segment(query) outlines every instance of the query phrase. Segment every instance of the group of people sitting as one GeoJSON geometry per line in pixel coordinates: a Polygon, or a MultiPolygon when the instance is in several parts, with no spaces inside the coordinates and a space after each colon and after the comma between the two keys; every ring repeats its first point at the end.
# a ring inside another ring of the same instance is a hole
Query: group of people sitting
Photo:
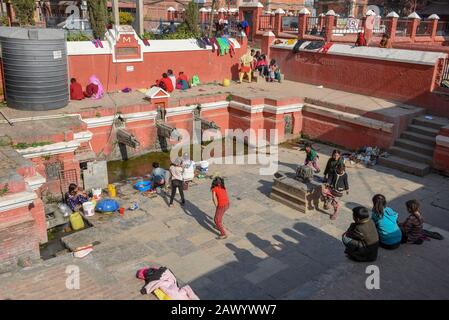
{"type": "Polygon", "coordinates": [[[183,73],[185,72],[180,71],[177,78],[174,74],[173,70],[169,69],[167,72],[162,74],[162,78],[156,81],[156,82],[155,86],[159,87],[168,92],[169,93],[173,92],[176,89],[181,90],[185,90],[190,88],[188,76],[183,73]]]}
{"type": "MultiPolygon", "coordinates": [[[[428,238],[423,227],[423,217],[421,211],[420,203],[416,200],[410,200],[406,202],[406,208],[409,215],[402,223],[398,222],[398,213],[387,205],[387,201],[385,196],[381,194],[376,194],[372,199],[373,204],[371,214],[367,208],[362,206],[358,206],[353,209],[353,219],[354,221],[343,235],[342,240],[346,248],[345,252],[350,259],[357,261],[375,261],[377,258],[378,246],[391,250],[398,248],[401,243],[421,244],[428,238]]],[[[338,199],[342,197],[344,192],[349,193],[348,175],[345,171],[344,161],[339,150],[334,150],[331,157],[328,161],[324,173],[322,191],[322,199],[324,202],[324,209],[327,210],[331,202],[334,211],[330,218],[335,220],[340,206],[338,199]]],[[[304,164],[311,167],[315,173],[319,173],[320,169],[318,163],[319,156],[310,143],[305,145],[306,157],[304,164]]]]}
{"type": "Polygon", "coordinates": [[[271,82],[276,81],[281,82],[281,76],[280,69],[275,59],[271,59],[269,63],[266,55],[261,53],[260,51],[256,51],[253,48],[240,58],[239,83],[242,83],[244,76],[246,75],[248,79],[248,83],[252,81],[252,77],[254,72],[258,72],[259,75],[265,78],[267,82],[271,82]]]}
{"type": "Polygon", "coordinates": [[[104,89],[99,79],[93,74],[89,79],[89,83],[86,87],[86,91],[83,91],[81,84],[77,82],[76,78],[71,78],[70,91],[70,100],[83,100],[84,98],[101,99],[104,93],[104,89]]]}
{"type": "MultiPolygon", "coordinates": [[[[382,48],[392,48],[392,46],[389,35],[385,33],[384,33],[380,41],[379,46],[382,48]]],[[[357,39],[355,43],[355,46],[366,46],[369,44],[368,43],[363,32],[359,32],[357,36],[357,39]]]]}

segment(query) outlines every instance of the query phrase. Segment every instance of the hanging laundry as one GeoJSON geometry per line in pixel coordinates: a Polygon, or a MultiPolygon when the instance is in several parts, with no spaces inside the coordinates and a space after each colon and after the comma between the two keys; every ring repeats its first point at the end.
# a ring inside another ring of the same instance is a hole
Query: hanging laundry
{"type": "Polygon", "coordinates": [[[209,38],[205,37],[202,39],[207,46],[212,46],[211,42],[210,42],[209,38]]]}
{"type": "Polygon", "coordinates": [[[216,40],[216,38],[210,38],[209,40],[211,44],[212,48],[212,52],[216,52],[214,51],[219,49],[219,46],[216,40]]]}
{"type": "Polygon", "coordinates": [[[206,49],[206,44],[203,39],[199,38],[197,38],[196,41],[198,46],[203,49],[206,49]]]}

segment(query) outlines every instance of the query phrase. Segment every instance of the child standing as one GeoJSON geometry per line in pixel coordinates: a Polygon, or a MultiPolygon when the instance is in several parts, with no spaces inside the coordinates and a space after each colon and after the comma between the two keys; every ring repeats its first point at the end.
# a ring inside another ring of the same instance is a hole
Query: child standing
{"type": "Polygon", "coordinates": [[[347,195],[349,192],[349,188],[348,177],[343,164],[339,164],[336,168],[334,173],[330,173],[328,184],[322,188],[322,194],[324,198],[324,208],[326,211],[329,207],[329,203],[331,204],[334,210],[333,214],[330,217],[331,220],[335,220],[337,216],[340,206],[338,199],[342,197],[345,190],[347,195]]]}
{"type": "Polygon", "coordinates": [[[340,164],[344,164],[344,161],[342,157],[341,156],[341,152],[338,150],[333,150],[332,156],[331,157],[328,161],[326,167],[324,171],[324,180],[325,182],[329,180],[331,174],[335,172],[336,167],[340,164]]]}
{"type": "Polygon", "coordinates": [[[319,164],[318,166],[318,161],[319,157],[317,153],[312,147],[310,143],[306,143],[305,146],[306,155],[306,159],[304,163],[304,165],[312,165],[314,172],[319,173],[320,171],[319,164]]]}
{"type": "Polygon", "coordinates": [[[211,186],[212,198],[213,202],[216,207],[216,210],[214,220],[217,228],[220,232],[220,236],[216,239],[226,239],[227,237],[226,233],[224,229],[222,221],[223,219],[224,213],[228,210],[229,206],[229,200],[225,186],[223,178],[219,177],[215,177],[213,181],[211,186]]]}
{"type": "Polygon", "coordinates": [[[421,211],[420,207],[420,203],[416,200],[410,200],[406,202],[407,211],[409,215],[406,220],[402,223],[400,225],[401,230],[403,234],[402,243],[422,244],[424,239],[427,239],[423,233],[423,225],[424,221],[420,211],[421,211]]]}
{"type": "Polygon", "coordinates": [[[278,82],[281,82],[279,68],[274,59],[272,59],[268,68],[269,74],[269,78],[268,76],[267,81],[272,82],[275,80],[278,80],[278,82]]]}
{"type": "Polygon", "coordinates": [[[368,209],[362,206],[358,206],[352,210],[354,223],[352,223],[346,232],[342,235],[342,240],[346,248],[345,252],[349,258],[356,261],[365,262],[371,262],[377,259],[379,239],[375,224],[370,218],[368,209]]]}

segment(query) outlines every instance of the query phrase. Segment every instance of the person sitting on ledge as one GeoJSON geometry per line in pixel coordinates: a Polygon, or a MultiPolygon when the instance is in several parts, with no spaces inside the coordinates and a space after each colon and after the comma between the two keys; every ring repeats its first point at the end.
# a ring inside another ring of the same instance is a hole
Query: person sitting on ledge
{"type": "Polygon", "coordinates": [[[73,100],[82,100],[85,98],[83,92],[81,84],[78,83],[75,78],[71,78],[70,91],[70,99],[73,100]]]}
{"type": "Polygon", "coordinates": [[[168,77],[171,81],[174,89],[175,87],[176,89],[176,77],[173,72],[173,70],[169,69],[167,72],[168,77]]]}
{"type": "Polygon", "coordinates": [[[168,77],[167,73],[163,73],[162,76],[162,78],[157,81],[157,86],[170,93],[171,91],[172,93],[174,89],[173,86],[171,79],[168,77]]]}
{"type": "Polygon", "coordinates": [[[367,42],[364,36],[364,33],[360,32],[359,31],[355,45],[355,46],[359,47],[357,46],[367,46],[367,42]]]}
{"type": "Polygon", "coordinates": [[[103,96],[104,90],[102,85],[99,79],[94,75],[89,78],[89,83],[86,88],[86,90],[84,93],[85,97],[95,99],[101,99],[103,96]]]}
{"type": "Polygon", "coordinates": [[[391,43],[390,38],[387,34],[383,34],[382,38],[380,42],[380,47],[383,48],[392,48],[392,44],[391,43]]]}
{"type": "Polygon", "coordinates": [[[189,84],[188,77],[182,71],[180,71],[178,77],[176,81],[176,88],[182,90],[190,89],[189,88],[189,84]]]}
{"type": "Polygon", "coordinates": [[[83,203],[87,202],[89,200],[88,196],[84,191],[80,190],[76,184],[73,183],[69,185],[68,191],[65,196],[65,200],[67,204],[72,210],[73,211],[77,211],[81,208],[83,203]]]}

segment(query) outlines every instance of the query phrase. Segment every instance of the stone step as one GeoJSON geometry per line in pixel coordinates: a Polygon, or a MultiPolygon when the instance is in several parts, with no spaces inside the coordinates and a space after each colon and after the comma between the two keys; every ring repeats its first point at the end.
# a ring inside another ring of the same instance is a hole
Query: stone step
{"type": "Polygon", "coordinates": [[[295,210],[299,210],[298,214],[305,212],[306,212],[306,204],[303,204],[292,201],[286,198],[284,194],[279,193],[275,192],[271,192],[270,194],[270,198],[283,204],[295,210]]]}
{"type": "Polygon", "coordinates": [[[435,145],[435,137],[431,137],[426,135],[424,135],[414,132],[406,130],[401,134],[401,138],[403,138],[414,141],[424,144],[434,147],[435,145]]]}
{"type": "Polygon", "coordinates": [[[431,156],[420,153],[415,152],[410,150],[395,146],[394,146],[388,151],[392,154],[405,159],[413,161],[418,162],[424,163],[430,165],[432,164],[433,157],[431,156]]]}
{"type": "Polygon", "coordinates": [[[379,158],[379,164],[390,168],[397,169],[403,172],[409,173],[418,176],[424,176],[429,173],[430,173],[431,169],[430,165],[409,160],[399,157],[392,155],[386,158],[382,157],[379,158]]]}
{"type": "Polygon", "coordinates": [[[429,145],[420,143],[410,140],[402,138],[400,138],[396,140],[394,145],[399,147],[405,149],[415,152],[424,154],[429,156],[433,156],[434,151],[434,147],[429,145]]]}
{"type": "Polygon", "coordinates": [[[407,129],[409,131],[410,131],[424,135],[431,136],[429,137],[434,137],[438,134],[439,130],[437,129],[421,126],[413,124],[410,124],[407,129]]]}
{"type": "Polygon", "coordinates": [[[421,126],[435,129],[439,129],[444,126],[449,124],[449,119],[441,117],[431,116],[432,118],[433,119],[425,118],[430,116],[423,115],[413,119],[412,123],[421,126]]]}

